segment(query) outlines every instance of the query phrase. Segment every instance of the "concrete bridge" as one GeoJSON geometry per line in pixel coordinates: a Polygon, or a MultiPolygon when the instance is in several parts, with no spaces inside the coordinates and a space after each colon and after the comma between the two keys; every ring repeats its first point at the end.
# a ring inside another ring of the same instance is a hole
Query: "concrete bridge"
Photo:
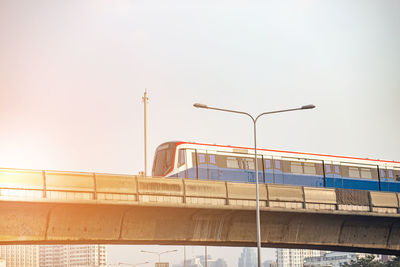
{"type": "MultiPolygon", "coordinates": [[[[155,244],[239,246],[256,246],[255,201],[255,185],[213,181],[203,181],[183,179],[173,179],[90,173],[4,169],[0,169],[0,244],[81,244],[85,243],[128,244],[155,244]]],[[[260,188],[261,222],[261,232],[262,246],[354,251],[400,255],[400,217],[399,194],[338,189],[331,189],[262,184],[260,188]]]]}

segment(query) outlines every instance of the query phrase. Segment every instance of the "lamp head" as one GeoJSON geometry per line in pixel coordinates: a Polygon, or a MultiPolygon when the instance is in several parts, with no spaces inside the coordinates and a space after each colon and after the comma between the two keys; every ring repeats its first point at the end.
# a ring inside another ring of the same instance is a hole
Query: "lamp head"
{"type": "Polygon", "coordinates": [[[203,104],[197,103],[193,104],[194,107],[199,108],[208,108],[208,106],[203,104]]]}
{"type": "Polygon", "coordinates": [[[300,108],[302,109],[311,109],[315,108],[315,105],[311,104],[307,105],[305,105],[300,108]]]}

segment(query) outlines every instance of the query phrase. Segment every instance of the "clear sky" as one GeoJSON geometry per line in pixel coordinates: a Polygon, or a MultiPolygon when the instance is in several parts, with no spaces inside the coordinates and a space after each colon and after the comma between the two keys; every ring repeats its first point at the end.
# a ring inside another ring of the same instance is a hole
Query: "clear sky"
{"type": "MultiPolygon", "coordinates": [[[[232,1],[132,0],[0,0],[0,167],[7,167],[105,172],[136,174],[143,169],[143,106],[140,101],[146,87],[149,92],[149,163],[157,145],[166,141],[176,140],[247,146],[253,146],[250,120],[244,116],[192,108],[194,102],[246,111],[254,114],[276,109],[296,107],[313,102],[317,109],[264,117],[258,123],[258,147],[386,159],[399,160],[400,137],[400,1],[344,0],[232,1]]],[[[236,253],[231,262],[238,261],[236,253]]]]}

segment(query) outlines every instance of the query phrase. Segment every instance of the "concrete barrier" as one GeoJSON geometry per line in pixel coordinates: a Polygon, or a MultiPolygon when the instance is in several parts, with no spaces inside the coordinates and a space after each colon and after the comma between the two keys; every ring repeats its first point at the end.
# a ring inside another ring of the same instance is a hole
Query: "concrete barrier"
{"type": "Polygon", "coordinates": [[[268,197],[269,201],[275,201],[294,202],[304,202],[304,199],[302,187],[295,186],[281,185],[273,185],[269,184],[267,185],[268,193],[268,197]]]}
{"type": "Polygon", "coordinates": [[[345,205],[364,206],[369,206],[369,198],[368,191],[359,190],[347,189],[337,188],[335,189],[337,201],[338,206],[339,205],[345,205]]]}
{"type": "Polygon", "coordinates": [[[96,191],[99,193],[121,193],[136,194],[137,192],[136,180],[136,176],[115,175],[107,174],[95,174],[96,182],[96,191]]]}
{"type": "Polygon", "coordinates": [[[376,192],[372,192],[371,190],[370,195],[371,199],[371,203],[373,207],[383,207],[398,208],[398,202],[397,198],[396,193],[376,192]]]}
{"type": "Polygon", "coordinates": [[[38,189],[42,190],[44,186],[44,180],[43,176],[42,171],[33,170],[5,169],[0,169],[0,188],[5,188],[28,189],[38,189]]]}
{"type": "Polygon", "coordinates": [[[91,192],[95,191],[94,181],[94,177],[92,173],[82,173],[54,171],[45,171],[46,183],[46,189],[49,190],[72,191],[76,191],[80,192],[82,191],[91,192]]]}
{"type": "Polygon", "coordinates": [[[183,184],[182,179],[171,179],[163,178],[159,179],[157,178],[152,179],[150,178],[137,178],[138,182],[138,190],[139,194],[157,195],[166,196],[183,196],[184,192],[183,184]]]}
{"type": "Polygon", "coordinates": [[[185,185],[185,190],[186,196],[197,197],[227,198],[226,197],[227,195],[225,182],[213,182],[211,185],[209,181],[189,180],[188,179],[184,181],[185,185]]]}
{"type": "Polygon", "coordinates": [[[331,204],[337,204],[336,195],[335,190],[333,189],[313,188],[309,187],[304,187],[304,196],[306,203],[310,203],[331,204]]]}
{"type": "MultiPolygon", "coordinates": [[[[256,200],[256,189],[255,184],[232,183],[230,183],[229,181],[227,184],[228,191],[228,195],[229,199],[251,200],[256,200]]],[[[264,201],[267,200],[267,194],[266,185],[264,184],[259,184],[259,199],[264,201]]]]}

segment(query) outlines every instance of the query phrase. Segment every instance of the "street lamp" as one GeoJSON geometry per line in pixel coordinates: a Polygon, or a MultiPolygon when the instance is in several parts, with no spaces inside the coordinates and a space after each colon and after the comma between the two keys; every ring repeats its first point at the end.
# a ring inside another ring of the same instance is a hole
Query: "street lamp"
{"type": "Polygon", "coordinates": [[[261,267],[261,240],[260,219],[259,196],[259,191],[258,170],[257,152],[256,133],[256,123],[259,118],[264,115],[278,113],[293,111],[311,109],[315,108],[315,105],[309,104],[311,105],[306,105],[296,108],[266,112],[260,114],[254,118],[253,116],[248,113],[240,111],[211,107],[203,104],[195,103],[193,106],[197,108],[209,109],[228,112],[242,114],[249,116],[253,120],[254,134],[254,143],[255,163],[256,185],[256,211],[257,233],[257,247],[258,263],[258,267],[261,267]]]}
{"type": "Polygon", "coordinates": [[[160,263],[160,255],[163,254],[174,252],[175,252],[179,251],[177,249],[173,250],[160,252],[156,252],[150,251],[141,250],[141,252],[145,253],[149,253],[158,255],[158,263],[160,263]]]}
{"type": "Polygon", "coordinates": [[[119,261],[118,266],[124,265],[128,265],[133,267],[136,266],[146,264],[150,262],[146,262],[134,264],[120,262],[119,261]]]}

